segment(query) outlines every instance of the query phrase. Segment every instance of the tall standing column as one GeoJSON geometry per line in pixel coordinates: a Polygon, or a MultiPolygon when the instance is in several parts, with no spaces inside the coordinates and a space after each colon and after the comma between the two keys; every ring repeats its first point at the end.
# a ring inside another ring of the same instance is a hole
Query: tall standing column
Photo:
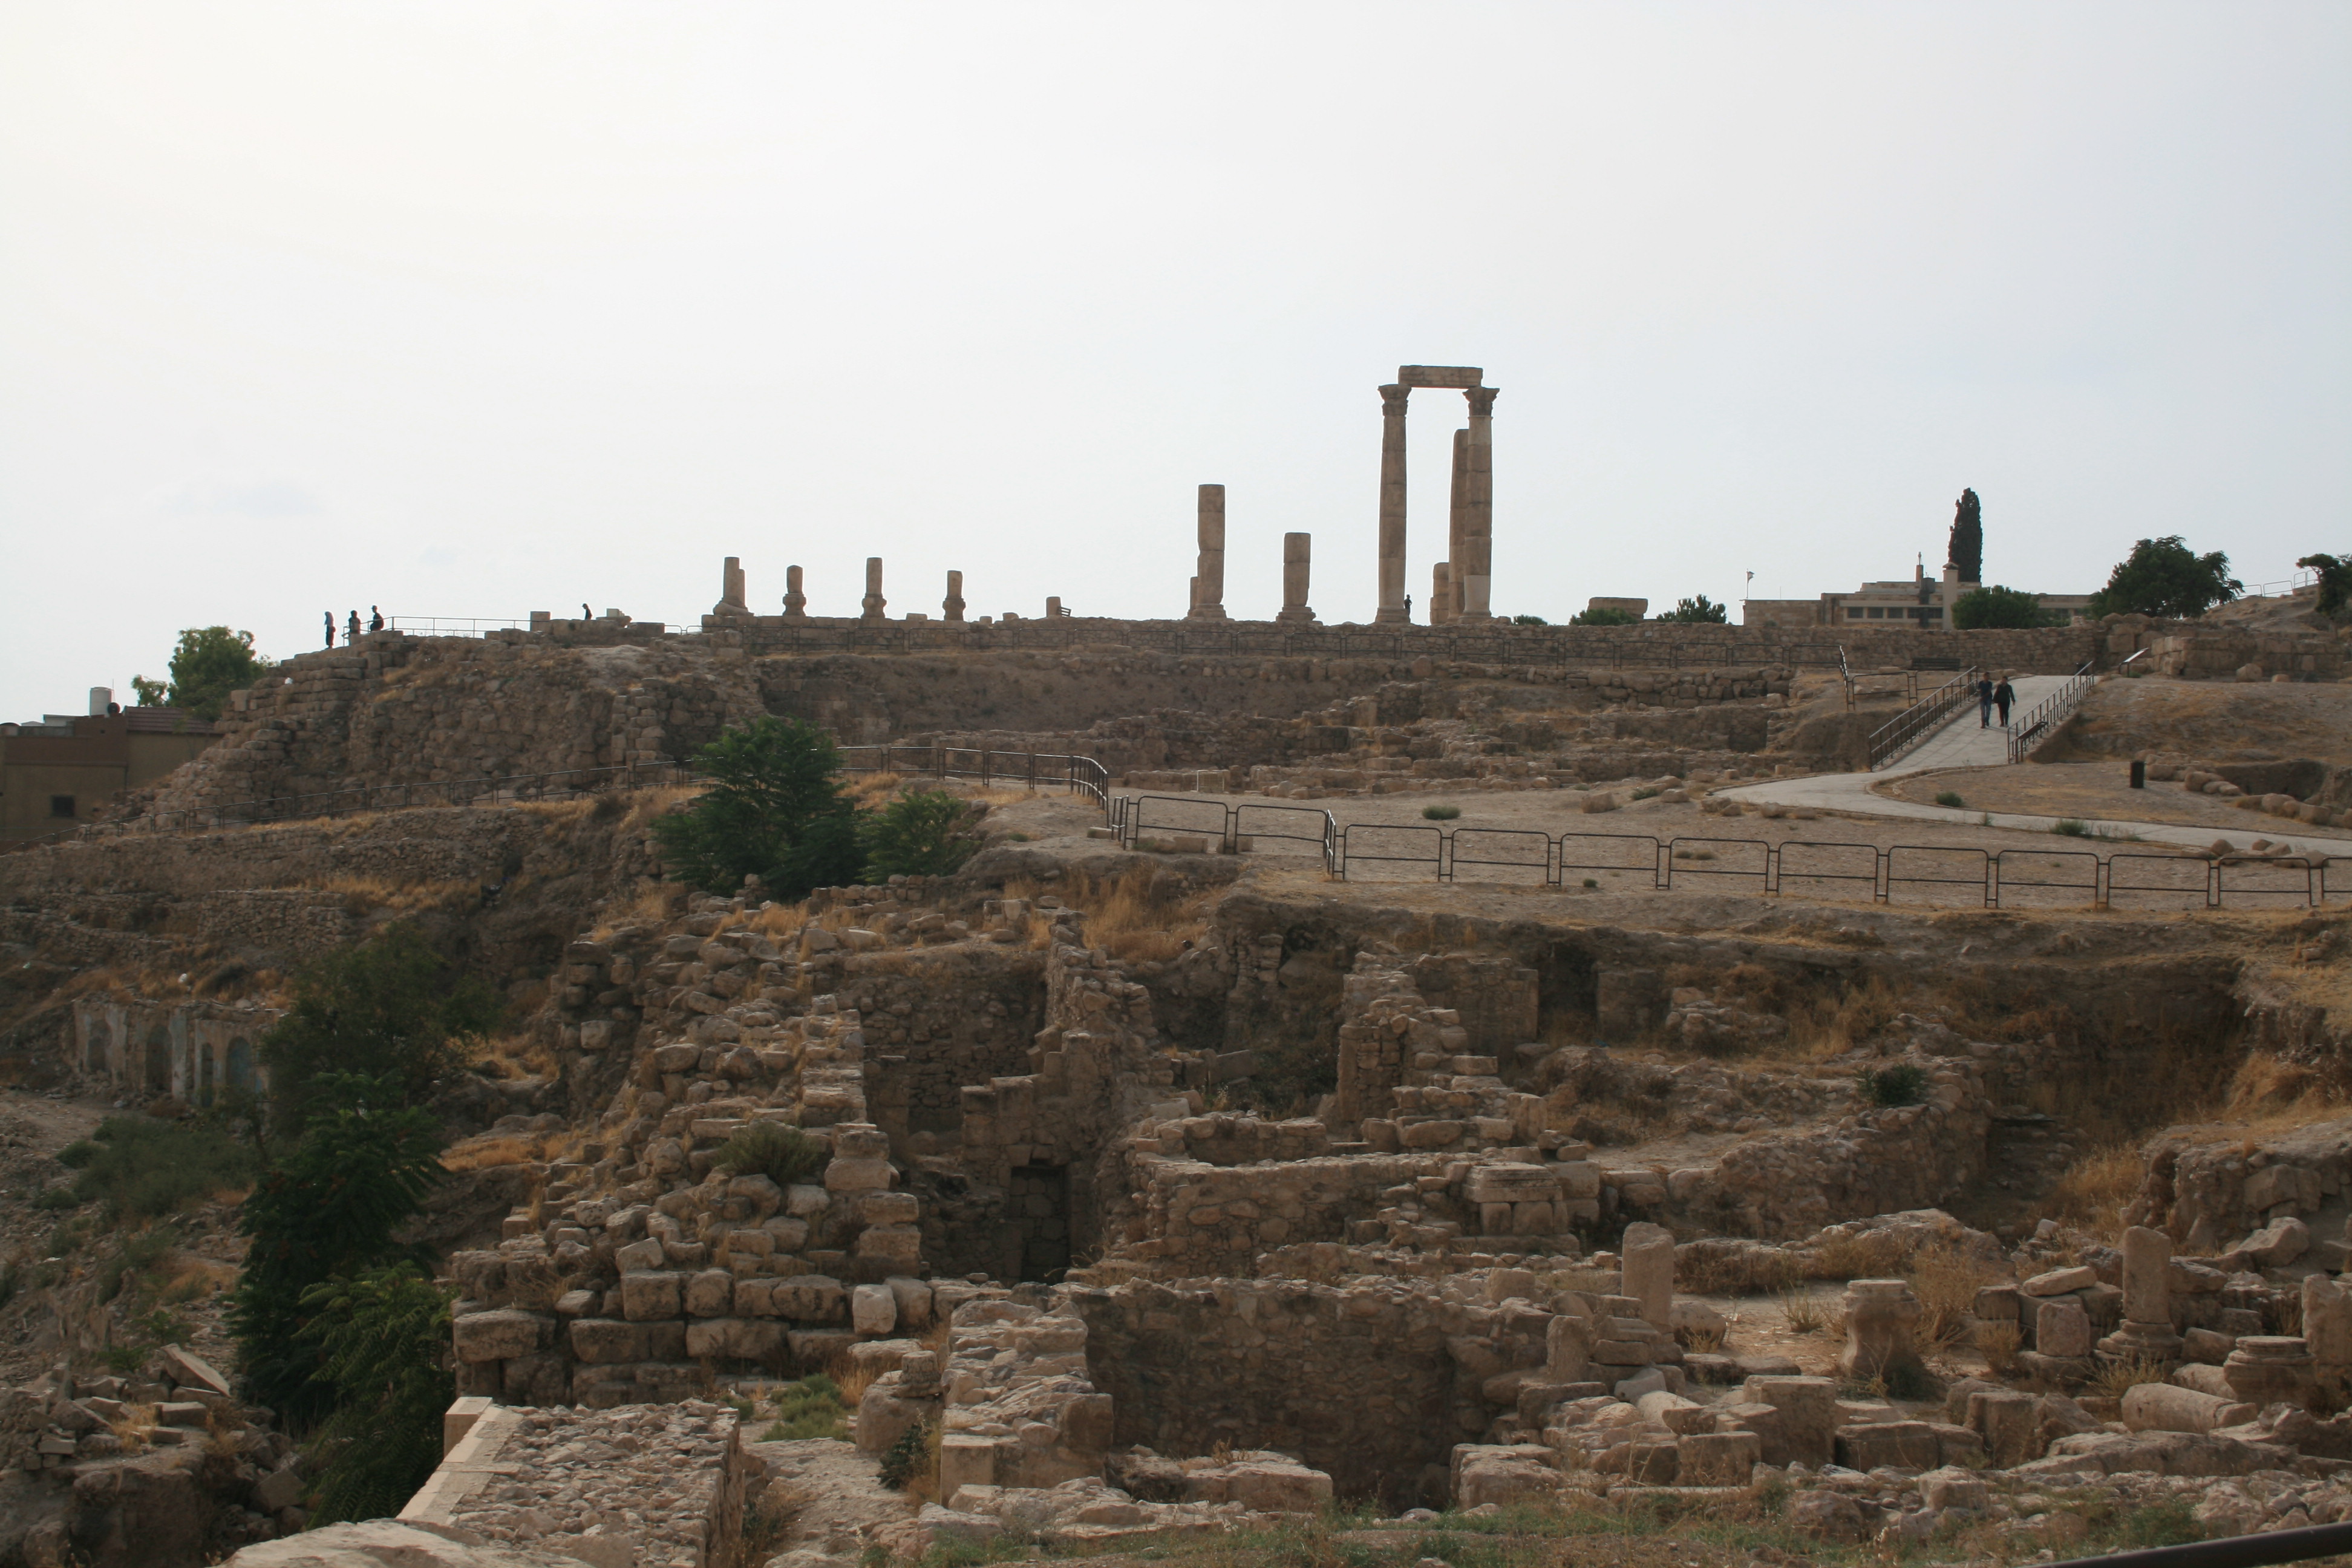
{"type": "Polygon", "coordinates": [[[745,581],[739,557],[724,557],[722,571],[722,592],[720,600],[713,607],[712,613],[718,615],[737,615],[749,614],[745,598],[745,581]]]}
{"type": "Polygon", "coordinates": [[[881,557],[867,558],[866,593],[862,602],[862,621],[877,623],[886,619],[884,612],[887,602],[882,594],[883,562],[881,557]]]}
{"type": "MultiPolygon", "coordinates": [[[[1454,434],[1449,498],[1447,573],[1447,589],[1444,607],[1444,617],[1448,623],[1458,618],[1462,607],[1463,589],[1461,578],[1465,555],[1465,507],[1468,430],[1457,429],[1454,434]]],[[[1432,621],[1434,625],[1438,617],[1433,612],[1432,621]]]]}
{"type": "Polygon", "coordinates": [[[1452,578],[1450,563],[1442,561],[1433,564],[1429,624],[1433,626],[1446,624],[1454,618],[1455,588],[1452,578]]]}
{"type": "Polygon", "coordinates": [[[798,565],[789,565],[787,571],[787,590],[783,597],[783,618],[789,621],[803,621],[806,619],[803,568],[798,565]]]}
{"type": "Polygon", "coordinates": [[[1285,605],[1276,618],[1279,622],[1297,624],[1314,624],[1317,619],[1307,603],[1309,590],[1311,532],[1288,532],[1284,535],[1283,584],[1285,605]]]}
{"type": "Polygon", "coordinates": [[[962,595],[962,573],[957,569],[947,572],[947,593],[942,602],[943,620],[951,623],[962,623],[965,619],[966,602],[962,595]]]}
{"type": "Polygon", "coordinates": [[[1407,535],[1407,480],[1406,416],[1410,388],[1400,384],[1380,386],[1383,416],[1379,521],[1379,602],[1374,624],[1403,623],[1410,618],[1404,605],[1407,535]]]}
{"type": "Polygon", "coordinates": [[[1222,602],[1225,538],[1225,486],[1205,483],[1199,486],[1197,500],[1197,563],[1188,619],[1223,620],[1228,617],[1222,602]]]}
{"type": "Polygon", "coordinates": [[[1465,390],[1471,409],[1465,442],[1464,548],[1454,565],[1457,580],[1461,584],[1462,621],[1485,622],[1493,619],[1490,609],[1492,502],[1491,441],[1492,405],[1499,389],[1492,387],[1475,387],[1465,390]]]}

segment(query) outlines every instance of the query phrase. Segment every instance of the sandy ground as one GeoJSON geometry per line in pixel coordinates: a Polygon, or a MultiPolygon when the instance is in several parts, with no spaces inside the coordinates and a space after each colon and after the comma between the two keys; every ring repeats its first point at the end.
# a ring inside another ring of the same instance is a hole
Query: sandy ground
{"type": "Polygon", "coordinates": [[[2210,827],[2242,845],[2256,837],[2284,838],[2304,830],[2304,825],[2235,807],[2227,800],[2187,792],[2178,781],[2152,781],[2137,791],[2129,787],[2128,760],[1946,769],[1907,775],[1873,786],[1874,793],[1922,804],[1936,804],[1939,792],[1958,793],[1969,809],[2084,818],[2130,819],[2210,827]]]}
{"type": "MultiPolygon", "coordinates": [[[[1309,873],[1328,894],[1391,902],[1405,885],[1440,886],[1429,858],[1440,826],[1454,832],[1455,885],[1524,909],[1530,900],[1569,918],[1656,920],[1656,915],[1611,914],[1578,903],[1618,894],[1653,899],[1706,893],[1762,900],[1762,844],[1782,846],[1781,897],[1869,907],[1875,848],[1890,848],[1896,877],[1891,904],[1956,909],[1985,907],[1985,856],[2000,852],[2002,909],[2088,909],[2093,856],[2132,855],[2128,879],[2152,887],[2117,891],[2116,909],[2149,912],[2203,910],[2204,864],[2162,843],[2087,842],[2000,827],[1820,813],[1816,817],[1708,816],[1696,805],[1645,799],[1603,814],[1582,813],[1583,792],[1469,790],[1404,796],[1336,796],[1307,803],[1243,795],[1150,795],[1140,806],[1146,837],[1220,832],[1230,809],[1255,843],[1248,858],[1269,868],[1309,873]],[[1323,882],[1316,844],[1275,833],[1318,834],[1324,810],[1349,834],[1346,883],[1323,882]],[[1542,845],[1527,833],[1575,834],[1560,888],[1544,887],[1542,845]],[[1461,816],[1440,825],[1422,816],[1427,805],[1457,805],[1461,816]],[[1656,845],[1665,845],[1672,889],[1658,889],[1656,845]]],[[[1083,797],[1044,796],[1000,805],[991,826],[1017,829],[1065,853],[1101,848],[1083,837],[1103,818],[1083,797]]],[[[2231,868],[2231,907],[2303,907],[2307,883],[2301,871],[2255,866],[2231,868]]],[[[2230,840],[2242,848],[2257,837],[2286,839],[2288,826],[2233,811],[2230,840]]]]}
{"type": "Polygon", "coordinates": [[[2075,755],[2094,752],[2119,757],[2157,754],[2210,761],[2259,761],[2302,757],[2336,763],[2352,763],[2352,682],[2283,684],[2196,681],[2148,677],[2105,680],[2088,696],[2072,733],[2058,743],[2075,755]]]}

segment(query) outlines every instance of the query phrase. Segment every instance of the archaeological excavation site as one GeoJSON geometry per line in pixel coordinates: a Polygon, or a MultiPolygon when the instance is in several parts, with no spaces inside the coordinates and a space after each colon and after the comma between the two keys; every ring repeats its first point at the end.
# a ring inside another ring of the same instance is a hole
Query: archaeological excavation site
{"type": "Polygon", "coordinates": [[[381,631],[288,660],[235,696],[202,753],[74,830],[0,854],[6,1276],[0,1325],[0,1563],[856,1568],[1110,1556],[1310,1565],[2045,1561],[2352,1521],[2352,627],[2284,596],[2182,622],[2126,616],[2019,630],[1656,624],[1521,626],[1488,614],[1481,385],[1466,372],[1472,418],[1438,625],[1406,621],[1400,569],[1369,625],[1320,623],[1297,534],[1281,621],[1226,618],[1222,492],[1201,497],[1201,566],[1182,620],[967,619],[957,581],[935,619],[887,615],[877,562],[859,617],[813,616],[797,567],[781,615],[754,613],[737,562],[698,628],[544,616],[482,637],[381,631]],[[1979,729],[1981,673],[2019,688],[2017,721],[1979,729]],[[380,1167],[398,1202],[350,1197],[380,1167]]]}

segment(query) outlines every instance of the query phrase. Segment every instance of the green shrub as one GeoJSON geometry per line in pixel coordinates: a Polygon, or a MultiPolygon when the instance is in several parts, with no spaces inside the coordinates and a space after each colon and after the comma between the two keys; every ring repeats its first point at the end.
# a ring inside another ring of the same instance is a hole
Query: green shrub
{"type": "Polygon", "coordinates": [[[50,1194],[63,1190],[73,1203],[102,1202],[110,1220],[147,1219],[168,1215],[219,1193],[250,1187],[257,1173],[258,1161],[253,1150],[209,1126],[135,1116],[106,1118],[89,1139],[74,1143],[59,1152],[58,1161],[79,1173],[68,1188],[44,1193],[38,1206],[61,1206],[50,1194]]]}
{"type": "Polygon", "coordinates": [[[311,1450],[320,1465],[312,1510],[314,1522],[364,1520],[395,1512],[434,1471],[441,1458],[442,1415],[454,1396],[455,1382],[450,1364],[450,1303],[456,1289],[435,1283],[412,1263],[400,1263],[347,1279],[334,1278],[307,1289],[301,1300],[312,1315],[301,1333],[318,1354],[317,1382],[333,1388],[333,1408],[311,1450]]]}
{"type": "Polygon", "coordinates": [[[1960,808],[1965,806],[1965,800],[1958,792],[1948,790],[1938,792],[1935,797],[1935,802],[1939,805],[1951,808],[1960,808]]]}
{"type": "Polygon", "coordinates": [[[414,1103],[426,1097],[438,1080],[464,1065],[498,1019],[502,1006],[495,990],[446,960],[422,931],[404,922],[386,926],[367,942],[336,949],[295,973],[292,1007],[262,1038],[261,1054],[269,1072],[277,1123],[282,1130],[299,1130],[309,1117],[321,1074],[352,1074],[390,1080],[402,1102],[414,1103]]]}
{"type": "Polygon", "coordinates": [[[737,1175],[763,1174],[782,1187],[802,1181],[822,1169],[831,1157],[825,1144],[782,1122],[761,1121],[750,1123],[734,1133],[715,1153],[714,1166],[737,1175]]]}
{"type": "Polygon", "coordinates": [[[2062,818],[2055,823],[2051,831],[2057,835],[2072,837],[2087,837],[2089,831],[2086,824],[2082,819],[2062,818]]]}
{"type": "Polygon", "coordinates": [[[919,1423],[909,1428],[886,1450],[879,1463],[879,1479],[884,1487],[901,1491],[915,1479],[928,1468],[928,1429],[919,1423]]]}
{"type": "Polygon", "coordinates": [[[704,890],[732,894],[756,873],[771,898],[796,901],[816,887],[845,884],[856,878],[861,864],[855,805],[841,792],[839,755],[831,739],[816,726],[764,715],[747,727],[730,731],[696,753],[693,765],[709,784],[688,809],[656,818],[652,828],[666,865],[677,878],[704,890]]]}
{"type": "Polygon", "coordinates": [[[2196,1518],[2191,1501],[2184,1499],[2172,1499],[2135,1506],[2129,1512],[2124,1525],[2123,1544],[2130,1548],[2144,1549],[2189,1543],[2205,1540],[2206,1532],[2196,1518]]]}
{"type": "Polygon", "coordinates": [[[815,1373],[785,1387],[778,1394],[779,1417],[759,1440],[772,1441],[844,1437],[846,1434],[847,1405],[835,1383],[824,1373],[815,1373]]]}
{"type": "Polygon", "coordinates": [[[946,875],[959,869],[982,844],[976,829],[986,808],[944,791],[926,788],[905,792],[879,808],[864,814],[858,822],[858,839],[866,858],[862,877],[868,883],[883,882],[893,874],[914,876],[946,875]]]}
{"type": "Polygon", "coordinates": [[[1627,611],[1613,607],[1591,608],[1572,615],[1569,624],[1572,626],[1606,626],[1636,624],[1641,618],[1627,611]]]}
{"type": "Polygon", "coordinates": [[[1864,1068],[1857,1074],[1857,1089],[1864,1098],[1880,1107],[1895,1107],[1919,1104],[1925,1100],[1928,1076],[1923,1068],[1913,1063],[1898,1063],[1877,1070],[1864,1068]]]}
{"type": "Polygon", "coordinates": [[[1660,788],[1650,786],[1643,786],[1631,791],[1631,798],[1637,801],[1654,798],[1664,793],[1660,788]]]}
{"type": "Polygon", "coordinates": [[[1457,819],[1462,813],[1457,805],[1440,804],[1432,804],[1423,807],[1421,814],[1425,819],[1442,821],[1457,819]]]}
{"type": "Polygon", "coordinates": [[[1586,889],[1597,889],[1599,885],[1597,879],[1592,878],[1582,879],[1581,886],[1586,889]]]}

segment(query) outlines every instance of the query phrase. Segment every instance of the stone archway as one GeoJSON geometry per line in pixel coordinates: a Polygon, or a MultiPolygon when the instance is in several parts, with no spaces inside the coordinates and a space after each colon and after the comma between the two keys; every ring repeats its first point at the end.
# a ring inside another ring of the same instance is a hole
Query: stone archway
{"type": "Polygon", "coordinates": [[[232,1093],[249,1095],[257,1092],[258,1086],[254,1048],[249,1039],[240,1037],[230,1043],[226,1055],[225,1079],[226,1088],[232,1093]]]}
{"type": "Polygon", "coordinates": [[[1455,434],[1448,560],[1441,565],[1429,606],[1429,624],[1490,621],[1492,520],[1492,406],[1498,389],[1485,385],[1479,367],[1401,365],[1396,384],[1381,386],[1383,417],[1379,532],[1379,604],[1375,623],[1398,625],[1409,619],[1404,605],[1406,557],[1406,407],[1410,392],[1416,387],[1463,390],[1469,405],[1468,430],[1455,434]]]}
{"type": "Polygon", "coordinates": [[[147,1028],[143,1051],[142,1069],[138,1076],[139,1086],[152,1092],[169,1094],[173,1086],[171,1038],[167,1017],[160,1016],[147,1028]]]}
{"type": "Polygon", "coordinates": [[[193,1103],[199,1109],[208,1109],[213,1103],[216,1090],[215,1056],[212,1040],[206,1038],[196,1038],[191,1040],[194,1090],[193,1103]]]}

